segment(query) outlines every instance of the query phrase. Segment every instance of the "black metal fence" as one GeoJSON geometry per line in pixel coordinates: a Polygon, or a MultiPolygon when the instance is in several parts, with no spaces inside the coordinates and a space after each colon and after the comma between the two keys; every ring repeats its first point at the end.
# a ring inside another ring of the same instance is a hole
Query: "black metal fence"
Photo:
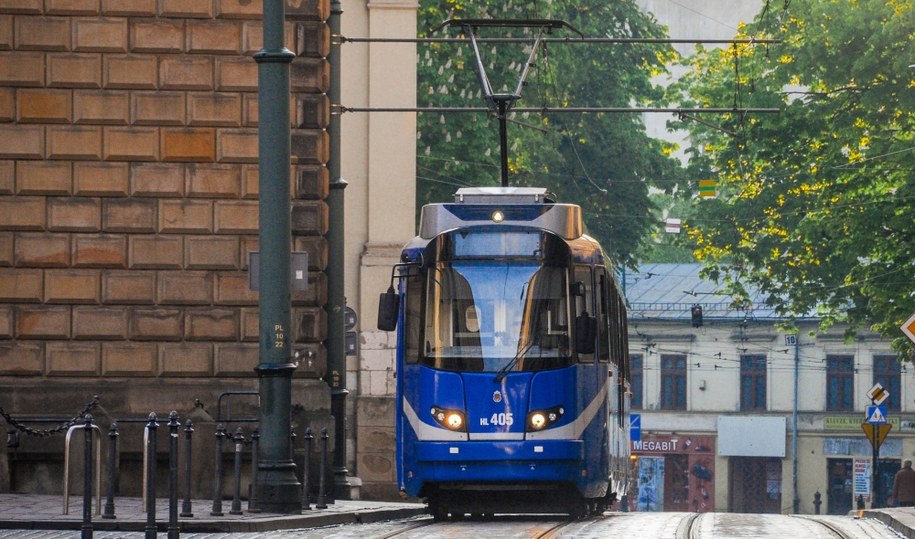
{"type": "MultiPolygon", "coordinates": [[[[145,536],[155,539],[158,525],[156,518],[157,469],[159,453],[159,428],[167,429],[168,481],[168,511],[167,538],[178,538],[180,531],[179,518],[193,518],[192,485],[194,457],[194,425],[188,417],[181,425],[177,411],[170,411],[164,426],[154,411],[145,419],[129,418],[111,421],[107,434],[107,465],[104,471],[101,463],[102,432],[90,412],[98,406],[99,400],[96,395],[80,414],[69,419],[40,418],[16,419],[0,407],[0,415],[12,429],[7,432],[7,447],[16,449],[21,441],[21,435],[47,437],[67,432],[64,442],[63,514],[68,514],[71,470],[70,446],[74,433],[82,432],[84,454],[82,461],[83,508],[82,537],[91,539],[93,531],[92,492],[94,483],[96,494],[96,514],[105,519],[116,519],[116,506],[119,442],[122,436],[120,424],[143,423],[143,501],[146,514],[145,536]],[[60,421],[52,428],[40,430],[27,425],[60,421]],[[106,475],[106,485],[104,511],[101,502],[101,475],[106,475]],[[179,480],[183,474],[183,500],[179,511],[179,480]]],[[[257,482],[259,433],[256,418],[222,417],[222,396],[256,395],[256,391],[225,392],[220,398],[217,419],[225,419],[227,423],[244,423],[250,425],[248,429],[239,426],[232,432],[228,432],[224,423],[217,423],[215,433],[214,471],[211,516],[223,516],[224,480],[223,463],[229,446],[234,466],[231,476],[232,497],[229,513],[233,515],[244,514],[242,499],[243,468],[247,457],[250,467],[247,501],[247,513],[259,513],[254,486],[257,482]]],[[[317,437],[310,426],[305,430],[301,504],[303,510],[328,508],[328,431],[324,426],[317,437]],[[316,440],[320,459],[317,489],[311,472],[316,440]]],[[[292,451],[295,458],[295,434],[293,430],[292,451]]]]}

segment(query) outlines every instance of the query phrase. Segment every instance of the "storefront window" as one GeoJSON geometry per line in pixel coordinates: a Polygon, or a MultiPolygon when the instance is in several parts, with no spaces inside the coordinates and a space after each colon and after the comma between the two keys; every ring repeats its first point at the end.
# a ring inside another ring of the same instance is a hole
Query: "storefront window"
{"type": "Polygon", "coordinates": [[[643,409],[643,356],[640,354],[635,354],[630,357],[631,365],[631,390],[632,388],[631,405],[632,409],[643,409]]]}
{"type": "Polygon", "coordinates": [[[826,355],[827,369],[826,387],[827,403],[827,411],[853,411],[854,407],[853,383],[854,377],[854,358],[850,355],[826,355]]]}
{"type": "Polygon", "coordinates": [[[766,410],[767,372],[767,360],[765,355],[744,355],[740,357],[740,384],[741,411],[756,410],[766,410]]]}
{"type": "Polygon", "coordinates": [[[900,364],[895,355],[875,355],[873,368],[874,372],[874,383],[879,383],[888,391],[889,397],[882,403],[890,411],[900,411],[901,395],[901,369],[900,364]]]}
{"type": "Polygon", "coordinates": [[[661,408],[667,410],[686,410],[686,355],[661,355],[661,408]]]}

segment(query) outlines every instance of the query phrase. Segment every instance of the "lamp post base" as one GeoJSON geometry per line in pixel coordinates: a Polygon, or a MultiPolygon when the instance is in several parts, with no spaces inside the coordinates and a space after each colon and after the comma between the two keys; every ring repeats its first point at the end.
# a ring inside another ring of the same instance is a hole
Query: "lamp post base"
{"type": "Polygon", "coordinates": [[[294,465],[291,461],[287,463],[283,462],[265,466],[259,465],[258,475],[255,487],[258,509],[265,513],[296,514],[301,513],[301,485],[296,477],[294,465]]]}

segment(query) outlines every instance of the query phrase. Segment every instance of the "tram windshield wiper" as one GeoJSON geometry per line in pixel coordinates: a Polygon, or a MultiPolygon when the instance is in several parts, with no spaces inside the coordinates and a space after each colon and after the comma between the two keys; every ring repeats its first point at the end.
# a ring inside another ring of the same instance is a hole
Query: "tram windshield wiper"
{"type": "Polygon", "coordinates": [[[508,372],[517,364],[518,360],[530,350],[534,343],[531,340],[531,342],[523,346],[517,353],[512,360],[500,369],[497,373],[494,379],[494,383],[500,383],[505,377],[508,372]]]}

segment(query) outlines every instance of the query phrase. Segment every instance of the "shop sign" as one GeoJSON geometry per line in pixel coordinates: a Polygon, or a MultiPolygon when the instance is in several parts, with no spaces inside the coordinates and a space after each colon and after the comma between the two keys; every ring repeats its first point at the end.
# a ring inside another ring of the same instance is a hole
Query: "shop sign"
{"type": "MultiPolygon", "coordinates": [[[[827,431],[859,431],[861,428],[861,415],[848,415],[846,416],[825,416],[823,419],[823,429],[827,431]]],[[[887,417],[887,423],[893,425],[893,429],[900,429],[901,425],[899,417],[887,417]]]]}
{"type": "Polygon", "coordinates": [[[861,495],[869,498],[871,490],[871,463],[869,460],[856,458],[853,462],[854,477],[853,486],[853,497],[861,495]]]}
{"type": "Polygon", "coordinates": [[[678,450],[679,439],[674,438],[667,440],[638,440],[632,442],[633,448],[634,451],[660,453],[677,452],[678,450]]]}
{"type": "Polygon", "coordinates": [[[640,441],[630,441],[633,453],[663,455],[663,454],[704,453],[713,452],[715,441],[714,437],[698,435],[679,436],[675,435],[656,435],[646,436],[643,431],[640,441]]]}

